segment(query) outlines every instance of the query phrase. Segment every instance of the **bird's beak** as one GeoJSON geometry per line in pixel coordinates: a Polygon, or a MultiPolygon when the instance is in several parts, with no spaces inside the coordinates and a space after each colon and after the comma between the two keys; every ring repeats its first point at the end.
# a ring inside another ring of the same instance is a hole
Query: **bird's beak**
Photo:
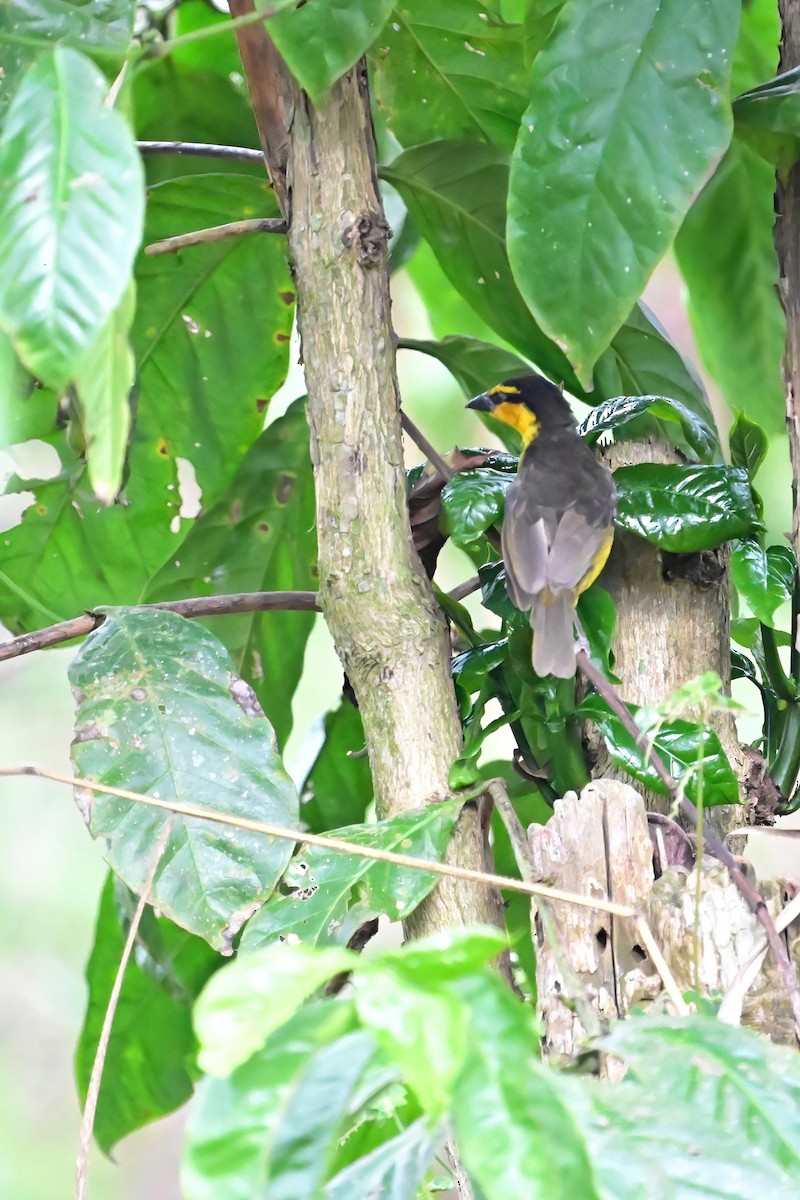
{"type": "Polygon", "coordinates": [[[466,408],[489,413],[494,411],[495,403],[492,397],[488,393],[484,393],[468,401],[466,408]]]}

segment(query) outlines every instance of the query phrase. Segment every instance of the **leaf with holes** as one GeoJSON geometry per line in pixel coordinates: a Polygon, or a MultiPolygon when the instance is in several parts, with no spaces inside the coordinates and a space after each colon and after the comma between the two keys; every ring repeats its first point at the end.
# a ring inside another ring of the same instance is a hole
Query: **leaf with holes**
{"type": "MultiPolygon", "coordinates": [[[[288,894],[276,895],[247,922],[239,949],[245,955],[290,935],[312,945],[319,944],[346,945],[361,926],[385,912],[395,920],[404,919],[430,892],[438,879],[432,873],[356,856],[322,847],[303,846],[288,868],[285,879],[288,894]]],[[[442,860],[462,802],[448,801],[368,826],[360,825],[331,831],[331,835],[367,848],[390,851],[437,862],[442,860]]]]}
{"type": "MultiPolygon", "coordinates": [[[[297,796],[277,753],[272,732],[250,688],[235,675],[224,647],[201,626],[169,612],[138,609],[108,611],[104,624],[86,639],[69,671],[78,706],[72,758],[76,774],[104,784],[214,810],[227,815],[294,827],[298,816],[297,796]]],[[[114,871],[137,893],[142,891],[163,838],[164,846],[151,891],[153,906],[225,953],[249,912],[272,893],[291,855],[292,843],[202,819],[179,816],[135,802],[78,789],[76,795],[92,835],[102,841],[104,855],[114,871]]]]}
{"type": "Polygon", "coordinates": [[[144,199],[141,161],[129,128],[119,113],[105,106],[106,80],[93,64],[73,50],[59,47],[39,58],[25,75],[6,113],[0,147],[0,326],[11,339],[22,361],[40,380],[59,388],[71,380],[83,353],[96,339],[125,292],[141,235],[144,199]]]}

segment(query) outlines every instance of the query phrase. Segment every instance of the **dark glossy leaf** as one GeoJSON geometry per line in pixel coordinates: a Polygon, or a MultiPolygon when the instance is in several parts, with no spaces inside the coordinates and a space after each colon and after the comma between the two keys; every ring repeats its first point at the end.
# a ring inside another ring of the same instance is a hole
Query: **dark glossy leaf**
{"type": "Polygon", "coordinates": [[[734,681],[739,678],[747,679],[760,687],[760,683],[754,663],[745,655],[733,649],[731,651],[731,677],[734,681]]]}
{"type": "Polygon", "coordinates": [[[522,614],[513,604],[508,594],[506,583],[506,575],[504,563],[500,560],[479,567],[483,604],[490,611],[501,617],[504,621],[510,624],[527,626],[529,620],[527,614],[522,614]]]}
{"type": "MultiPolygon", "coordinates": [[[[93,1133],[98,1145],[107,1155],[122,1137],[181,1106],[192,1094],[195,1045],[191,1014],[192,1002],[221,960],[206,944],[165,919],[152,917],[162,943],[163,956],[160,972],[148,971],[135,954],[126,968],[107,1051],[93,1133]]],[[[126,938],[115,893],[114,876],[109,876],[102,892],[93,947],[87,966],[88,1004],[76,1051],[76,1074],[80,1097],[84,1099],[106,1011],[126,938]]]]}
{"type": "Polygon", "coordinates": [[[729,143],[732,122],[726,94],[741,5],[734,0],[643,0],[633,8],[608,2],[599,9],[595,0],[573,0],[564,9],[531,69],[529,106],[523,118],[512,162],[509,195],[509,257],[518,287],[541,326],[568,354],[583,385],[590,384],[594,365],[624,321],[674,237],[696,193],[729,143]]]}
{"type": "Polygon", "coordinates": [[[780,371],[785,338],[785,319],[778,295],[778,264],[773,238],[775,172],[736,140],[688,214],[675,243],[677,261],[688,290],[688,310],[703,362],[722,390],[729,407],[750,413],[771,432],[784,429],[785,392],[780,371]],[[742,339],[742,329],[748,329],[750,337],[742,339]],[[724,288],[713,284],[724,278],[724,288]]]}
{"type": "Polygon", "coordinates": [[[441,1140],[441,1134],[431,1130],[428,1121],[419,1120],[391,1140],[387,1141],[337,1174],[325,1187],[323,1200],[372,1200],[378,1196],[382,1200],[415,1200],[429,1164],[441,1140]]]}
{"type": "MultiPolygon", "coordinates": [[[[140,380],[137,437],[151,457],[183,458],[192,466],[206,508],[214,503],[262,429],[265,407],[286,376],[295,297],[283,236],[261,235],[193,247],[180,253],[138,258],[136,271],[138,302],[133,338],[140,380]],[[251,314],[256,312],[263,335],[254,339],[251,314]]],[[[211,174],[181,178],[150,189],[144,234],[147,242],[240,218],[278,215],[274,196],[264,181],[241,176],[211,174]]]]}
{"type": "Polygon", "coordinates": [[[422,0],[404,0],[372,50],[375,95],[379,112],[402,145],[409,146],[444,138],[472,138],[476,142],[489,141],[508,149],[512,149],[525,103],[525,77],[522,30],[500,18],[489,4],[484,9],[455,0],[439,0],[435,7],[422,0]]]}
{"type": "MultiPolygon", "coordinates": [[[[314,491],[304,401],[298,401],[280,418],[266,429],[244,459],[238,471],[218,503],[197,517],[175,561],[168,564],[154,579],[147,592],[148,601],[170,600],[183,597],[257,591],[317,591],[314,491]]],[[[314,612],[269,612],[228,615],[215,623],[215,633],[231,653],[236,670],[251,683],[282,747],[292,729],[291,702],[302,672],[307,640],[314,624],[314,612]]]]}
{"type": "Polygon", "coordinates": [[[737,134],[772,166],[778,167],[781,172],[788,171],[797,159],[800,146],[800,68],[794,68],[770,79],[736,98],[732,106],[737,134]]]}
{"type": "Polygon", "coordinates": [[[238,956],[210,980],[195,1005],[194,1022],[200,1046],[199,1063],[208,1074],[228,1075],[260,1049],[271,1035],[293,1017],[305,1000],[336,974],[351,969],[358,961],[356,956],[345,949],[334,947],[320,949],[298,944],[276,944],[253,954],[238,956]]]}
{"type": "Polygon", "coordinates": [[[645,415],[658,419],[670,425],[679,425],[686,441],[701,461],[709,462],[719,451],[719,441],[716,431],[705,419],[678,400],[660,396],[620,396],[598,405],[579,426],[579,433],[593,446],[602,433],[612,430],[615,440],[625,437],[625,427],[645,415]]]}
{"type": "Polygon", "coordinates": [[[731,578],[739,593],[760,622],[770,627],[774,626],[776,610],[783,604],[791,600],[794,583],[796,564],[793,553],[788,547],[774,546],[765,551],[757,539],[751,538],[737,542],[731,553],[731,578]]]}
{"type": "Polygon", "coordinates": [[[729,445],[732,464],[747,470],[751,480],[756,475],[766,456],[769,444],[767,436],[761,426],[752,421],[743,413],[739,412],[734,421],[729,434],[729,445]]]}
{"type": "MultiPolygon", "coordinates": [[[[105,784],[290,827],[297,823],[297,796],[276,751],[272,731],[249,688],[235,675],[224,647],[198,624],[161,610],[110,610],[103,625],[87,638],[70,669],[70,680],[77,697],[76,734],[71,753],[76,774],[105,784]]],[[[138,803],[84,791],[75,793],[93,836],[101,839],[106,860],[129,887],[140,893],[151,870],[157,847],[167,837],[151,890],[153,906],[218,949],[227,951],[248,910],[271,894],[289,859],[293,844],[195,818],[182,817],[138,803]]]]}
{"type": "MultiPolygon", "coordinates": [[[[246,955],[290,935],[310,945],[346,945],[359,927],[380,914],[390,914],[394,920],[404,919],[430,892],[439,878],[430,873],[311,846],[303,846],[289,865],[284,882],[289,894],[275,896],[246,924],[239,951],[246,955]]],[[[389,850],[432,861],[442,861],[461,802],[449,801],[366,826],[362,825],[332,831],[331,835],[367,847],[389,850]]]]}
{"type": "Polygon", "coordinates": [[[469,695],[481,688],[487,674],[502,664],[506,657],[508,649],[507,639],[503,639],[472,648],[456,656],[452,661],[452,671],[454,682],[469,695]]]}
{"type": "Polygon", "coordinates": [[[131,421],[131,393],[135,377],[135,365],[128,335],[133,318],[135,302],[133,285],[109,319],[96,342],[84,353],[75,374],[75,386],[80,406],[81,425],[85,440],[88,477],[96,497],[105,504],[112,503],[121,487],[131,421]]]}
{"type": "MultiPolygon", "coordinates": [[[[664,721],[653,738],[652,733],[642,734],[639,741],[635,740],[600,696],[592,695],[584,700],[579,709],[580,715],[596,724],[602,734],[612,760],[625,771],[652,791],[666,796],[667,790],[647,758],[646,744],[651,740],[655,750],[676,782],[685,776],[685,792],[694,804],[698,802],[698,778],[701,766],[703,781],[702,802],[705,807],[737,803],[739,799],[737,779],[714,730],[682,719],[664,721]]],[[[636,706],[626,705],[635,715],[636,706]]]]}
{"type": "Polygon", "coordinates": [[[299,1010],[287,1025],[277,1030],[262,1047],[226,1078],[207,1078],[200,1086],[189,1117],[181,1181],[184,1200],[249,1200],[263,1193],[270,1171],[270,1153],[279,1129],[286,1102],[301,1082],[318,1050],[353,1032],[352,1007],[341,1002],[325,1001],[299,1010]]]}
{"type": "Polygon", "coordinates": [[[127,124],[117,112],[105,106],[106,80],[93,64],[73,50],[59,47],[39,58],[23,78],[7,112],[0,143],[0,324],[27,367],[43,381],[59,388],[70,381],[85,350],[96,340],[127,288],[141,234],[144,200],[141,161],[127,124]]]}
{"type": "Polygon", "coordinates": [[[514,354],[500,347],[473,337],[453,335],[437,341],[399,339],[398,348],[417,351],[436,358],[451,372],[466,396],[471,397],[479,394],[497,382],[527,373],[530,369],[525,361],[514,354]]]}
{"type": "Polygon", "coordinates": [[[618,491],[616,523],[621,527],[647,539],[665,550],[677,553],[690,553],[720,545],[726,541],[745,536],[762,528],[755,508],[747,474],[743,469],[712,465],[689,466],[658,464],[639,464],[618,469],[614,475],[618,491]]]}
{"type": "Polygon", "coordinates": [[[458,1145],[470,1175],[476,1180],[487,1200],[508,1200],[512,1197],[529,1200],[551,1200],[556,1197],[596,1200],[599,1194],[582,1133],[570,1110],[569,1098],[562,1093],[562,1076],[541,1064],[538,1031],[534,1028],[531,1009],[521,1003],[500,981],[487,976],[462,984],[462,992],[468,1004],[471,1049],[453,1096],[453,1118],[458,1145]]]}
{"type": "Polygon", "coordinates": [[[577,608],[579,620],[589,643],[590,657],[603,672],[608,676],[613,655],[613,642],[617,621],[617,612],[615,603],[607,591],[599,584],[595,584],[580,595],[577,608]]]}
{"type": "Polygon", "coordinates": [[[379,35],[392,10],[392,0],[316,0],[312,6],[289,7],[286,3],[277,7],[284,8],[269,19],[267,27],[270,35],[292,73],[317,107],[321,105],[328,91],[338,78],[353,66],[379,35]]]}
{"type": "Polygon", "coordinates": [[[487,529],[502,522],[505,504],[505,494],[513,479],[509,474],[485,468],[460,471],[447,483],[442,493],[442,507],[448,523],[450,535],[456,545],[463,547],[475,541],[483,535],[487,529]]]}
{"type": "Polygon", "coordinates": [[[346,825],[362,823],[373,798],[372,779],[366,749],[362,722],[358,710],[350,701],[343,699],[338,708],[325,716],[325,740],[301,788],[301,816],[305,826],[313,832],[323,832],[346,825]]]}

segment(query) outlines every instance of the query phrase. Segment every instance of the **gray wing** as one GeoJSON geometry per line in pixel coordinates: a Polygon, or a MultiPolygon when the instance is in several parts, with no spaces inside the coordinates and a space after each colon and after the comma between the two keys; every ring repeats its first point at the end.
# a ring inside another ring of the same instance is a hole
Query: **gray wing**
{"type": "Polygon", "coordinates": [[[524,505],[524,498],[514,485],[507,491],[505,514],[501,535],[502,554],[506,567],[506,582],[508,592],[513,604],[523,611],[529,610],[535,597],[547,585],[550,544],[556,532],[557,525],[555,512],[542,512],[539,519],[533,522],[520,519],[524,505]]]}

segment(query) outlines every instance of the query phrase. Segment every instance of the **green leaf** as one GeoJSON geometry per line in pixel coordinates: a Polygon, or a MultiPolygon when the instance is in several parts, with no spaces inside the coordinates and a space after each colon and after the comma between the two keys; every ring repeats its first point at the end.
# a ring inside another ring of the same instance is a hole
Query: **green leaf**
{"type": "Polygon", "coordinates": [[[466,396],[473,397],[499,381],[528,373],[530,369],[526,362],[514,354],[500,347],[473,337],[452,335],[438,341],[418,340],[401,338],[398,343],[398,349],[414,350],[438,359],[451,373],[466,396]]]}
{"type": "Polygon", "coordinates": [[[778,65],[778,51],[781,35],[781,22],[779,10],[768,0],[753,0],[742,7],[739,36],[732,64],[731,81],[731,94],[735,96],[754,87],[774,73],[778,65]]]}
{"type": "MultiPolygon", "coordinates": [[[[181,547],[179,557],[165,566],[147,589],[147,600],[158,601],[193,596],[244,592],[297,590],[315,592],[318,587],[313,479],[308,444],[309,435],[303,400],[295,402],[284,415],[267,428],[245,457],[235,477],[217,504],[199,515],[181,547]]],[[[215,624],[215,632],[231,654],[236,670],[252,685],[282,747],[292,729],[292,699],[302,673],[306,644],[315,620],[313,612],[270,611],[226,616],[215,624]]]]}
{"type": "MultiPolygon", "coordinates": [[[[290,936],[309,944],[345,945],[362,925],[384,913],[396,920],[403,919],[430,893],[439,878],[431,873],[312,846],[303,846],[287,868],[284,884],[289,894],[273,896],[246,925],[239,950],[245,955],[290,936]]],[[[462,802],[447,801],[367,826],[361,825],[331,831],[332,836],[367,847],[392,851],[431,861],[442,861],[462,802]]]]}
{"type": "Polygon", "coordinates": [[[623,528],[647,539],[664,550],[676,553],[691,553],[718,546],[727,541],[747,535],[762,528],[754,505],[747,472],[741,469],[712,465],[639,464],[618,469],[614,475],[618,491],[616,523],[623,528]]]}
{"type": "Polygon", "coordinates": [[[517,999],[501,982],[487,975],[462,986],[470,1017],[470,1052],[454,1092],[453,1119],[458,1145],[468,1171],[488,1200],[575,1198],[596,1200],[599,1194],[580,1128],[572,1114],[568,1097],[563,1094],[561,1074],[541,1065],[538,1032],[534,1029],[531,1010],[517,999]]]}
{"type": "Polygon", "coordinates": [[[731,428],[729,436],[729,442],[731,461],[734,466],[746,469],[751,479],[755,477],[766,456],[769,444],[768,438],[761,426],[752,421],[742,412],[738,412],[731,428]]]}
{"type": "Polygon", "coordinates": [[[445,486],[442,493],[442,507],[448,523],[451,538],[458,547],[463,547],[479,539],[489,527],[501,523],[505,507],[505,495],[514,477],[492,469],[480,468],[458,472],[445,486]]]}
{"type": "Polygon", "coordinates": [[[481,318],[455,287],[443,270],[430,245],[422,239],[418,239],[414,252],[405,264],[405,272],[426,309],[432,332],[436,337],[459,336],[467,335],[490,342],[495,335],[491,326],[481,318]]]}
{"type": "Polygon", "coordinates": [[[484,607],[510,625],[527,627],[529,623],[528,614],[522,614],[513,604],[508,594],[506,583],[505,563],[501,560],[479,567],[478,572],[481,582],[482,600],[484,607]]]}
{"type": "Polygon", "coordinates": [[[311,5],[285,9],[272,15],[267,24],[268,32],[292,73],[317,107],[322,104],[329,89],[348,70],[356,63],[379,35],[392,10],[392,0],[317,0],[311,5]]]}
{"type": "Polygon", "coordinates": [[[126,53],[132,35],[136,4],[134,0],[17,0],[9,0],[0,11],[0,41],[18,39],[25,46],[58,42],[82,51],[101,52],[108,55],[122,56],[126,53]]]}
{"type": "MultiPolygon", "coordinates": [[[[286,259],[285,238],[274,235],[252,235],[189,248],[176,254],[139,257],[136,270],[138,302],[133,338],[140,381],[137,435],[141,457],[184,458],[193,467],[206,509],[212,505],[263,428],[265,408],[286,377],[295,295],[286,259]],[[254,339],[251,313],[257,313],[263,335],[254,339]]],[[[155,186],[149,192],[145,230],[146,242],[237,219],[278,215],[274,196],[264,181],[241,176],[214,174],[181,178],[155,186]]]]}
{"type": "Polygon", "coordinates": [[[787,547],[773,546],[765,551],[757,539],[749,538],[736,543],[731,554],[731,578],[739,593],[758,620],[769,627],[774,627],[777,608],[791,600],[795,580],[796,564],[793,552],[787,547]]]}
{"type": "Polygon", "coordinates": [[[300,790],[302,818],[305,826],[315,832],[321,832],[349,824],[357,824],[365,820],[366,812],[373,799],[373,790],[369,761],[365,751],[365,742],[362,722],[358,710],[350,701],[343,699],[338,708],[328,713],[325,719],[325,740],[300,790]]]}
{"type": "Polygon", "coordinates": [[[271,1167],[271,1152],[288,1104],[310,1067],[317,1052],[353,1031],[353,1014],[351,1005],[330,999],[302,1009],[227,1078],[208,1077],[201,1083],[189,1116],[181,1181],[184,1200],[243,1200],[265,1194],[271,1167]]]}
{"type": "Polygon", "coordinates": [[[605,674],[609,674],[613,648],[613,642],[617,621],[617,611],[614,601],[607,591],[598,584],[594,585],[580,595],[577,607],[580,622],[589,642],[591,658],[605,674]]]}
{"type": "Polygon", "coordinates": [[[80,405],[81,424],[85,440],[88,476],[95,495],[104,504],[112,503],[121,487],[131,421],[130,393],[135,380],[135,365],[128,336],[135,309],[135,290],[131,283],[125,297],[109,319],[96,342],[84,354],[75,373],[75,386],[80,405]]]}
{"type": "Polygon", "coordinates": [[[620,440],[620,430],[644,416],[656,418],[670,425],[678,424],[686,441],[701,461],[711,461],[719,451],[719,440],[715,429],[701,416],[679,401],[666,396],[620,396],[598,405],[579,426],[579,433],[593,446],[603,432],[613,431],[615,440],[620,440]]]}
{"type": "MultiPolygon", "coordinates": [[[[68,673],[78,704],[72,759],[76,774],[109,785],[212,809],[222,813],[290,827],[297,822],[297,796],[275,749],[273,734],[249,687],[233,673],[230,661],[221,644],[199,625],[166,611],[134,609],[108,611],[104,623],[86,639],[68,673]]],[[[93,836],[102,839],[104,855],[116,873],[136,892],[142,892],[162,838],[167,837],[151,890],[153,906],[221,951],[230,951],[231,942],[249,911],[271,894],[289,859],[293,844],[199,819],[179,816],[135,802],[78,790],[77,798],[93,836]]]]}
{"type": "Polygon", "coordinates": [[[71,380],[86,349],[93,343],[123,296],[141,235],[144,198],[141,162],[128,126],[116,111],[105,107],[106,81],[96,67],[72,49],[58,48],[38,59],[25,76],[7,112],[0,144],[0,323],[27,367],[44,382],[59,388],[71,380]]]}
{"type": "Polygon", "coordinates": [[[545,332],[567,351],[582,383],[588,387],[594,365],[609,344],[672,241],[691,202],[729,142],[732,123],[727,98],[730,63],[738,28],[740,4],[734,0],[641,0],[635,7],[593,0],[574,0],[565,7],[531,70],[529,107],[523,118],[511,168],[508,235],[509,257],[518,287],[545,332]]]}
{"type": "MultiPolygon", "coordinates": [[[[584,392],[563,352],[541,332],[513,280],[506,252],[505,237],[508,168],[506,158],[491,147],[465,142],[439,142],[407,151],[382,170],[382,176],[397,187],[448,280],[486,324],[554,380],[564,383],[572,394],[591,403],[622,394],[669,395],[709,420],[711,415],[702,386],[658,324],[641,304],[635,307],[596,367],[594,393],[584,392]]],[[[412,278],[423,288],[436,328],[440,303],[450,304],[433,285],[426,285],[424,245],[409,265],[412,278]]],[[[459,332],[464,332],[464,313],[458,311],[459,332]]]]}
{"type": "Polygon", "coordinates": [[[688,290],[688,310],[703,362],[721,388],[729,406],[753,415],[772,433],[784,428],[785,391],[780,371],[785,338],[785,320],[778,294],[778,263],[773,239],[775,171],[736,141],[688,213],[675,243],[677,261],[688,290]],[[715,286],[712,280],[725,279],[725,287],[715,286]],[[749,331],[746,339],[742,337],[742,329],[749,331]]]}
{"type": "Polygon", "coordinates": [[[776,167],[783,173],[788,171],[797,160],[800,147],[800,69],[794,68],[766,81],[755,88],[737,97],[732,105],[737,135],[769,164],[776,167]]]}
{"type": "Polygon", "coordinates": [[[343,948],[331,947],[322,949],[300,944],[277,944],[237,958],[215,974],[204,989],[195,1006],[194,1016],[195,1028],[200,1046],[199,1063],[206,1073],[222,1076],[227,1075],[263,1046],[268,1037],[292,1017],[303,1002],[334,975],[352,969],[358,957],[343,948]]]}
{"type": "MultiPolygon", "coordinates": [[[[769,1187],[769,1195],[792,1196],[800,1182],[800,1148],[792,1133],[800,1119],[800,1074],[796,1057],[787,1047],[776,1045],[750,1031],[699,1015],[687,1019],[660,1016],[617,1023],[603,1045],[627,1061],[643,1091],[670,1097],[670,1109],[694,1113],[701,1120],[710,1120],[724,1137],[732,1127],[741,1131],[733,1163],[749,1167],[749,1172],[764,1173],[756,1188],[769,1187]],[[720,1113],[726,1116],[720,1125],[720,1113]]],[[[731,1180],[724,1195],[738,1196],[752,1194],[742,1179],[735,1191],[731,1180]]]]}
{"type": "Polygon", "coordinates": [[[401,144],[409,146],[444,138],[470,138],[512,149],[525,103],[525,71],[522,30],[500,19],[489,4],[483,9],[454,0],[439,0],[435,7],[422,0],[403,0],[373,51],[375,97],[378,109],[401,144]]]}
{"type": "MultiPolygon", "coordinates": [[[[162,65],[169,66],[177,63],[182,68],[186,67],[202,71],[212,71],[228,79],[235,73],[241,73],[242,65],[235,37],[231,36],[229,28],[230,16],[228,12],[219,11],[202,0],[183,0],[170,14],[172,19],[171,32],[175,40],[202,29],[217,27],[220,35],[207,37],[174,47],[162,65]]],[[[141,73],[141,77],[154,74],[162,64],[157,63],[141,73]]],[[[169,121],[174,114],[164,111],[162,119],[169,121]]],[[[281,5],[279,0],[271,8],[276,9],[281,5]]],[[[249,144],[235,142],[232,138],[230,144],[249,144]]]]}
{"type": "Polygon", "coordinates": [[[479,690],[488,674],[502,664],[508,654],[508,639],[503,639],[472,648],[454,657],[451,666],[454,683],[468,695],[479,690]]]}
{"type": "MultiPolygon", "coordinates": [[[[649,761],[645,746],[652,741],[653,747],[676,782],[685,776],[685,792],[694,804],[698,801],[698,773],[703,775],[703,803],[705,807],[738,803],[739,797],[737,780],[715,730],[680,718],[659,723],[657,734],[643,733],[637,742],[601,697],[592,694],[582,702],[578,714],[598,725],[612,760],[630,775],[651,790],[664,796],[669,793],[649,761]]],[[[635,706],[626,705],[633,715],[638,711],[635,706]]]]}
{"type": "Polygon", "coordinates": [[[427,1168],[441,1140],[441,1134],[430,1130],[428,1121],[419,1120],[391,1140],[387,1141],[337,1174],[324,1189],[324,1200],[372,1200],[378,1196],[382,1200],[414,1200],[424,1179],[427,1168]]]}
{"type": "MultiPolygon", "coordinates": [[[[195,1040],[192,1028],[191,1003],[220,960],[206,944],[166,920],[150,915],[163,945],[164,959],[158,970],[148,970],[139,944],[126,969],[108,1045],[93,1132],[98,1145],[108,1155],[120,1139],[149,1122],[175,1110],[189,1098],[193,1089],[192,1065],[195,1057],[195,1040]]],[[[94,943],[87,966],[88,1003],[76,1053],[76,1072],[80,1096],[85,1099],[92,1066],[126,937],[121,918],[130,919],[131,912],[122,913],[115,891],[114,877],[109,874],[101,896],[94,943]]]]}

